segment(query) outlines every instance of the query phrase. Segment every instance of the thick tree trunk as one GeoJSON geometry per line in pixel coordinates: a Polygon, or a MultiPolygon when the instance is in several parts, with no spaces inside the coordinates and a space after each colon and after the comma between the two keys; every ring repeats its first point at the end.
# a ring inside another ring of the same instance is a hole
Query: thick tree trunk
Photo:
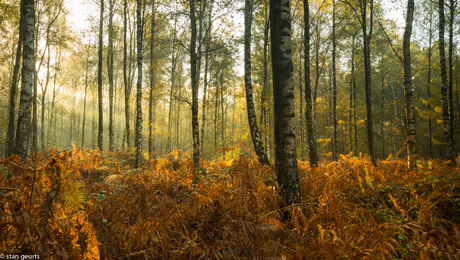
{"type": "Polygon", "coordinates": [[[15,65],[13,71],[12,84],[10,92],[9,109],[9,120],[7,132],[7,141],[6,158],[12,155],[14,151],[14,144],[15,146],[14,138],[14,134],[16,102],[16,94],[18,86],[19,70],[21,65],[21,61],[23,45],[24,31],[23,27],[25,22],[24,21],[24,15],[25,11],[23,7],[25,1],[21,1],[20,8],[21,12],[20,17],[19,33],[19,37],[17,49],[16,54],[15,65]]]}
{"type": "Polygon", "coordinates": [[[257,117],[255,111],[253,97],[251,74],[251,35],[252,13],[252,9],[253,5],[252,0],[245,0],[245,7],[244,22],[245,26],[244,45],[245,81],[246,103],[247,107],[248,119],[252,140],[254,145],[254,149],[258,157],[258,159],[261,164],[269,166],[269,161],[264,148],[260,135],[259,129],[257,123],[257,117]]]}
{"type": "Polygon", "coordinates": [[[24,161],[28,156],[28,154],[30,131],[31,107],[32,103],[32,91],[34,79],[34,27],[35,19],[34,0],[22,0],[21,4],[23,7],[24,14],[22,22],[23,33],[23,46],[24,50],[23,57],[23,62],[22,75],[19,112],[15,144],[15,149],[14,153],[20,156],[24,161]]]}
{"type": "Polygon", "coordinates": [[[309,148],[309,158],[311,166],[318,166],[318,157],[316,143],[314,116],[311,86],[310,73],[310,32],[309,9],[309,0],[304,0],[304,21],[305,25],[304,32],[305,61],[305,89],[306,109],[306,113],[307,137],[309,148]]]}
{"type": "Polygon", "coordinates": [[[445,55],[444,30],[445,23],[444,8],[444,0],[439,0],[439,50],[440,54],[441,76],[442,80],[441,91],[441,104],[442,108],[443,130],[444,134],[446,143],[446,147],[447,159],[455,163],[455,157],[454,153],[452,136],[451,131],[451,127],[449,113],[449,102],[447,98],[447,94],[448,87],[447,76],[445,55]]]}
{"type": "Polygon", "coordinates": [[[101,0],[100,3],[101,3],[100,16],[99,35],[99,39],[98,62],[98,111],[99,115],[98,120],[99,118],[98,125],[98,146],[101,151],[103,150],[103,105],[102,82],[102,75],[103,51],[102,46],[103,48],[103,22],[104,4],[104,0],[101,0]]]}
{"type": "Polygon", "coordinates": [[[406,21],[406,25],[403,42],[404,68],[404,89],[405,97],[406,119],[407,120],[406,127],[406,134],[407,138],[406,142],[408,158],[408,167],[412,168],[416,167],[417,152],[416,147],[416,135],[415,116],[413,98],[413,93],[411,81],[412,77],[411,72],[411,59],[410,44],[412,31],[412,27],[414,11],[414,0],[408,0],[407,9],[406,21]]]}
{"type": "Polygon", "coordinates": [[[196,26],[195,5],[195,0],[190,0],[190,8],[191,30],[190,55],[191,76],[192,94],[192,125],[193,147],[193,158],[194,164],[196,171],[199,167],[200,154],[199,145],[199,133],[198,110],[198,92],[196,62],[196,44],[197,30],[196,26]]]}
{"type": "MultiPolygon", "coordinates": [[[[275,152],[275,170],[279,187],[279,194],[282,208],[288,207],[295,204],[300,205],[301,195],[296,154],[295,115],[295,109],[293,79],[293,70],[291,50],[291,24],[290,1],[280,0],[270,0],[270,10],[272,19],[271,28],[272,63],[273,75],[274,114],[275,152]]],[[[291,218],[290,213],[293,209],[289,208],[282,212],[283,220],[287,222],[291,218]]]]}
{"type": "Polygon", "coordinates": [[[136,122],[135,141],[136,153],[135,168],[140,168],[142,165],[142,120],[143,122],[142,113],[142,87],[143,71],[142,67],[143,57],[143,20],[141,14],[142,0],[137,0],[137,12],[136,10],[137,18],[137,58],[138,76],[136,98],[136,122]]]}
{"type": "Polygon", "coordinates": [[[370,44],[372,35],[373,23],[373,17],[374,1],[370,0],[370,7],[369,14],[370,18],[369,25],[369,32],[367,32],[367,4],[364,0],[360,0],[361,8],[361,23],[363,34],[363,47],[365,67],[365,85],[366,101],[367,123],[368,142],[369,154],[371,158],[372,163],[376,166],[376,161],[374,151],[374,144],[373,123],[372,100],[371,73],[371,65],[370,44]]]}

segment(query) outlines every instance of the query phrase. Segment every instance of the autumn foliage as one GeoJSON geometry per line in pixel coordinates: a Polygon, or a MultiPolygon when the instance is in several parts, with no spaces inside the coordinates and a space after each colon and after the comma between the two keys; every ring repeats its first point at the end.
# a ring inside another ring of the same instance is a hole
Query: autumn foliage
{"type": "Polygon", "coordinates": [[[388,160],[379,162],[377,168],[365,157],[342,156],[339,162],[325,163],[316,168],[310,168],[308,162],[299,161],[302,195],[302,208],[291,208],[293,218],[290,223],[281,223],[276,192],[276,178],[272,169],[261,165],[255,160],[251,151],[241,153],[226,152],[226,160],[202,161],[200,171],[195,173],[193,163],[188,154],[177,151],[154,160],[145,155],[144,168],[136,170],[131,167],[136,151],[128,150],[118,153],[106,153],[74,149],[70,151],[51,151],[35,154],[25,164],[17,156],[0,161],[0,254],[38,254],[43,259],[362,259],[460,259],[460,170],[439,160],[417,162],[418,169],[409,171],[404,160],[388,160]]]}

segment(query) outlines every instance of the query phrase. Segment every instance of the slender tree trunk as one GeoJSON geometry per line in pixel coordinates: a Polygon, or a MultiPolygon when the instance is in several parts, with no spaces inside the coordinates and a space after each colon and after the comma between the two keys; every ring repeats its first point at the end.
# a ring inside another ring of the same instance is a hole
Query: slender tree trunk
{"type": "MultiPolygon", "coordinates": [[[[47,64],[47,66],[46,79],[44,88],[42,88],[41,105],[41,123],[40,121],[41,129],[40,135],[41,145],[41,150],[44,151],[46,150],[45,133],[45,101],[49,80],[49,73],[51,56],[50,55],[50,48],[49,44],[47,46],[48,51],[47,64]]],[[[46,42],[49,43],[48,41],[46,42]]]]}
{"type": "MultiPolygon", "coordinates": [[[[222,66],[221,71],[220,87],[221,113],[221,121],[222,119],[221,126],[221,131],[222,147],[224,147],[226,146],[225,137],[225,127],[226,129],[225,120],[224,105],[223,92],[224,84],[223,86],[224,66],[222,66]]],[[[225,154],[223,151],[223,155],[225,154]]]]}
{"type": "Polygon", "coordinates": [[[114,109],[114,87],[113,64],[114,57],[113,50],[113,37],[114,31],[113,26],[114,4],[114,0],[109,0],[109,14],[108,37],[108,50],[107,65],[109,84],[109,152],[114,150],[114,121],[113,117],[114,109]]]}
{"type": "Polygon", "coordinates": [[[148,142],[149,150],[149,154],[152,154],[154,151],[154,131],[153,116],[154,118],[153,107],[155,106],[153,97],[155,89],[155,84],[154,80],[155,78],[154,71],[155,73],[154,64],[154,52],[155,20],[155,0],[152,0],[152,7],[151,30],[151,34],[150,57],[150,81],[149,104],[149,144],[148,142]]]}
{"type": "Polygon", "coordinates": [[[143,71],[142,67],[143,57],[143,20],[141,14],[142,4],[142,0],[137,0],[137,12],[136,10],[137,18],[137,58],[138,76],[136,98],[136,111],[137,109],[136,118],[136,126],[135,137],[136,155],[135,168],[140,168],[142,165],[142,120],[143,122],[142,114],[142,87],[143,71]]]}
{"type": "Polygon", "coordinates": [[[333,116],[333,160],[336,161],[338,160],[338,149],[337,126],[337,94],[336,71],[336,23],[335,4],[335,0],[333,0],[333,23],[332,42],[333,48],[332,55],[332,59],[333,65],[332,63],[333,80],[332,78],[333,84],[333,112],[332,110],[333,116]]]}
{"type": "Polygon", "coordinates": [[[261,164],[269,166],[269,162],[265,149],[261,140],[259,131],[257,123],[257,118],[254,107],[251,74],[251,45],[251,34],[252,12],[253,5],[252,0],[245,0],[245,18],[244,52],[245,74],[246,105],[247,105],[248,120],[250,128],[251,135],[253,142],[255,151],[261,164]]]}
{"type": "Polygon", "coordinates": [[[20,156],[24,161],[28,156],[28,152],[30,133],[31,106],[32,104],[32,91],[34,79],[34,29],[35,17],[34,0],[22,0],[21,3],[24,13],[23,20],[23,46],[24,50],[23,57],[23,62],[22,75],[19,112],[18,120],[15,143],[15,149],[14,153],[20,156]]]}
{"type": "MultiPolygon", "coordinates": [[[[305,126],[303,118],[303,89],[302,82],[303,84],[302,77],[302,54],[303,44],[304,43],[300,42],[299,59],[299,82],[300,102],[299,112],[300,114],[300,137],[301,151],[301,155],[302,161],[305,157],[304,134],[304,126],[305,126]]],[[[301,39],[303,38],[305,37],[301,37],[301,39]]]]}
{"type": "MultiPolygon", "coordinates": [[[[318,166],[318,157],[316,145],[315,127],[313,106],[311,86],[310,73],[310,31],[309,8],[309,0],[304,0],[304,36],[305,58],[304,62],[305,72],[305,91],[306,107],[306,111],[307,137],[309,148],[309,158],[311,166],[318,166]]],[[[318,83],[318,71],[317,73],[316,85],[318,83]]],[[[317,65],[318,67],[318,60],[317,65]]]]}
{"type": "Polygon", "coordinates": [[[351,75],[349,85],[350,83],[349,94],[349,144],[350,154],[354,153],[353,152],[353,137],[352,139],[353,133],[353,125],[352,121],[353,117],[352,118],[353,110],[353,91],[352,76],[351,75]]]}
{"type": "Polygon", "coordinates": [[[9,120],[7,134],[7,143],[6,158],[12,155],[14,151],[15,147],[14,136],[15,116],[16,104],[16,94],[18,86],[19,71],[21,66],[21,61],[23,44],[24,34],[24,30],[23,28],[25,23],[24,20],[24,12],[25,14],[24,5],[25,1],[21,1],[20,6],[20,18],[19,33],[19,37],[16,54],[15,65],[13,71],[12,84],[10,92],[9,109],[9,120]]]}
{"type": "Polygon", "coordinates": [[[261,132],[263,136],[264,140],[263,144],[266,149],[267,147],[267,158],[269,158],[268,140],[267,121],[267,108],[268,102],[265,100],[268,95],[268,54],[268,41],[270,22],[269,9],[267,5],[264,11],[265,12],[264,17],[266,18],[264,32],[264,36],[263,53],[264,57],[263,78],[263,82],[261,108],[261,121],[260,119],[262,131],[261,132]]]}
{"type": "Polygon", "coordinates": [[[432,46],[432,38],[433,34],[432,25],[433,21],[432,12],[432,5],[430,5],[430,19],[429,36],[428,57],[428,71],[427,84],[428,106],[428,125],[429,131],[428,135],[429,139],[429,154],[430,158],[433,158],[432,136],[432,132],[431,111],[431,100],[430,102],[431,96],[431,68],[432,46]]]}
{"type": "Polygon", "coordinates": [[[85,85],[84,104],[83,116],[82,127],[82,136],[81,147],[85,147],[85,132],[86,114],[86,103],[87,99],[88,81],[89,66],[90,50],[91,42],[88,42],[87,56],[86,61],[85,80],[85,85]]]}
{"type": "MultiPolygon", "coordinates": [[[[385,159],[385,141],[384,124],[384,98],[385,100],[384,91],[384,79],[383,70],[382,68],[381,83],[381,136],[382,154],[382,159],[385,159]]],[[[382,60],[383,62],[383,59],[382,60]]]]}
{"type": "MultiPolygon", "coordinates": [[[[277,177],[278,185],[280,186],[279,193],[280,200],[282,201],[281,207],[283,208],[300,203],[301,195],[296,154],[295,119],[294,86],[293,88],[293,70],[291,50],[291,24],[290,1],[280,0],[270,0],[270,10],[272,19],[271,28],[271,33],[273,81],[274,110],[275,124],[274,130],[275,136],[275,170],[277,177]]],[[[293,209],[289,209],[282,212],[283,220],[287,221],[291,219],[290,213],[293,209]]]]}
{"type": "Polygon", "coordinates": [[[100,16],[99,34],[98,67],[98,111],[99,115],[98,128],[98,146],[101,151],[103,151],[103,105],[102,82],[102,71],[103,55],[102,51],[103,43],[103,22],[104,4],[104,0],[101,0],[100,3],[101,3],[100,16]]]}
{"type": "Polygon", "coordinates": [[[453,146],[449,113],[449,102],[447,98],[448,87],[447,76],[445,55],[444,33],[445,20],[444,11],[444,0],[439,0],[439,50],[440,54],[441,76],[442,80],[441,91],[441,104],[442,108],[443,130],[445,138],[446,144],[446,149],[447,159],[455,163],[455,158],[453,146]]]}
{"type": "Polygon", "coordinates": [[[177,22],[177,15],[176,18],[174,22],[174,27],[173,40],[171,64],[171,85],[169,99],[169,103],[168,124],[168,133],[166,149],[169,154],[172,150],[171,145],[172,147],[172,116],[173,100],[173,96],[175,84],[176,76],[176,68],[177,64],[176,57],[176,44],[177,22]]]}
{"type": "Polygon", "coordinates": [[[131,86],[127,68],[128,67],[127,60],[128,59],[127,48],[127,0],[124,0],[123,15],[124,28],[123,31],[123,42],[124,40],[123,49],[123,78],[125,94],[125,123],[126,139],[126,143],[128,148],[131,147],[130,138],[130,122],[129,107],[129,103],[131,91],[131,86]]]}
{"type": "Polygon", "coordinates": [[[448,5],[450,13],[449,28],[449,47],[448,52],[449,58],[448,62],[449,68],[449,78],[448,85],[449,91],[448,89],[449,96],[448,94],[449,102],[449,111],[450,127],[450,131],[454,156],[455,158],[455,146],[454,129],[453,98],[453,36],[453,28],[455,15],[455,11],[457,4],[457,0],[449,0],[449,5],[448,5]]]}
{"type": "Polygon", "coordinates": [[[199,168],[200,153],[199,146],[199,133],[198,110],[198,88],[197,81],[196,58],[196,44],[197,30],[196,26],[195,5],[195,0],[190,0],[190,8],[191,30],[190,53],[191,78],[192,92],[192,125],[193,147],[193,158],[195,169],[199,168]]]}

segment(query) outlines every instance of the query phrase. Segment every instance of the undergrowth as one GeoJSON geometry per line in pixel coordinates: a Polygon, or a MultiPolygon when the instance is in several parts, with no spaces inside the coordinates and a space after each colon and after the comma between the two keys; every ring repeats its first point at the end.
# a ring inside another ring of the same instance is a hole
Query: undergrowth
{"type": "Polygon", "coordinates": [[[25,163],[15,156],[0,161],[0,254],[37,254],[43,259],[460,259],[460,170],[439,160],[419,161],[415,170],[408,170],[403,160],[380,161],[377,168],[366,158],[342,156],[339,162],[325,163],[312,169],[307,162],[299,161],[302,196],[302,208],[292,208],[292,222],[281,223],[276,195],[276,178],[272,169],[261,165],[248,153],[230,160],[231,154],[227,151],[227,160],[201,161],[201,167],[197,173],[188,155],[176,150],[157,159],[152,159],[145,155],[146,162],[142,169],[132,169],[133,151],[128,149],[118,153],[102,153],[98,151],[84,151],[75,149],[65,152],[54,150],[35,154],[25,163]]]}

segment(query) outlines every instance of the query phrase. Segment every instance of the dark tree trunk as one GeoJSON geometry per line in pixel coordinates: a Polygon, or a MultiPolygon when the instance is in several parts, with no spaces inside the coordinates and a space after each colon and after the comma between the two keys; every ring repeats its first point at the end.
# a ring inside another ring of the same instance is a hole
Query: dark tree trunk
{"type": "Polygon", "coordinates": [[[137,0],[137,9],[136,13],[137,19],[137,57],[138,77],[136,93],[136,122],[135,141],[136,153],[135,168],[140,168],[142,165],[142,111],[142,85],[143,71],[142,67],[143,57],[143,21],[141,13],[142,5],[142,0],[137,0]]]}
{"type": "Polygon", "coordinates": [[[101,0],[100,18],[99,33],[99,39],[98,62],[98,111],[99,115],[98,128],[98,146],[101,151],[103,151],[103,106],[102,83],[102,74],[103,52],[102,48],[103,46],[103,22],[104,4],[104,0],[101,0]]]}
{"type": "Polygon", "coordinates": [[[28,152],[30,133],[31,107],[32,103],[32,90],[34,82],[34,27],[35,19],[34,0],[22,0],[21,3],[24,13],[22,22],[23,34],[23,49],[24,47],[23,60],[22,75],[19,112],[18,119],[15,143],[15,149],[14,153],[20,156],[24,161],[28,156],[28,152]]]}
{"type": "Polygon", "coordinates": [[[309,9],[309,0],[304,0],[304,20],[305,26],[304,31],[305,43],[304,41],[305,53],[305,88],[306,110],[307,137],[309,148],[309,158],[311,166],[318,166],[318,157],[316,145],[315,127],[313,110],[312,93],[311,89],[310,70],[310,32],[309,9]]]}
{"type": "Polygon", "coordinates": [[[361,18],[361,23],[363,34],[363,47],[365,67],[365,85],[366,101],[367,123],[368,142],[369,154],[371,158],[372,163],[376,166],[376,161],[374,151],[374,144],[373,123],[372,100],[371,73],[371,63],[370,46],[373,28],[374,0],[370,0],[370,7],[369,14],[370,18],[369,25],[369,33],[367,30],[367,5],[366,0],[360,0],[361,18]]]}
{"type": "Polygon", "coordinates": [[[447,159],[455,163],[455,157],[454,153],[452,136],[451,131],[451,127],[449,113],[449,102],[447,98],[447,94],[448,87],[447,76],[445,55],[444,30],[445,23],[444,8],[444,0],[439,0],[439,50],[440,54],[441,76],[442,80],[441,91],[441,104],[442,108],[443,130],[444,134],[446,143],[446,147],[447,159]]]}
{"type": "Polygon", "coordinates": [[[260,136],[259,129],[257,123],[257,117],[255,111],[253,97],[252,85],[251,76],[251,45],[251,33],[252,13],[252,9],[253,5],[252,0],[245,0],[245,20],[244,52],[245,74],[245,79],[246,101],[247,106],[248,120],[250,128],[251,135],[253,142],[255,151],[261,164],[269,166],[269,161],[267,156],[260,136]]]}
{"type": "Polygon", "coordinates": [[[10,90],[9,111],[9,120],[7,134],[7,143],[6,158],[12,155],[14,151],[14,128],[15,124],[16,96],[18,85],[19,72],[21,64],[22,51],[23,45],[24,31],[23,27],[25,22],[24,21],[24,2],[26,1],[21,1],[20,8],[21,12],[20,17],[19,33],[19,37],[16,55],[15,64],[13,71],[12,85],[10,90]]]}
{"type": "Polygon", "coordinates": [[[406,25],[403,42],[404,68],[404,89],[405,97],[406,119],[407,120],[406,127],[406,134],[407,138],[406,142],[408,158],[408,167],[412,168],[416,167],[417,152],[416,147],[416,135],[415,116],[413,98],[413,93],[411,81],[412,77],[411,72],[411,59],[410,44],[412,31],[412,27],[414,11],[414,0],[408,0],[407,9],[406,21],[406,25]]]}
{"type": "MultiPolygon", "coordinates": [[[[279,195],[282,209],[296,204],[300,204],[301,195],[296,154],[295,117],[294,89],[293,84],[293,69],[291,51],[291,24],[290,1],[280,0],[270,0],[270,11],[272,20],[271,27],[271,34],[273,81],[274,112],[275,156],[275,170],[279,187],[279,195]]],[[[283,220],[287,222],[291,218],[290,213],[292,209],[288,208],[282,212],[283,220]]]]}

